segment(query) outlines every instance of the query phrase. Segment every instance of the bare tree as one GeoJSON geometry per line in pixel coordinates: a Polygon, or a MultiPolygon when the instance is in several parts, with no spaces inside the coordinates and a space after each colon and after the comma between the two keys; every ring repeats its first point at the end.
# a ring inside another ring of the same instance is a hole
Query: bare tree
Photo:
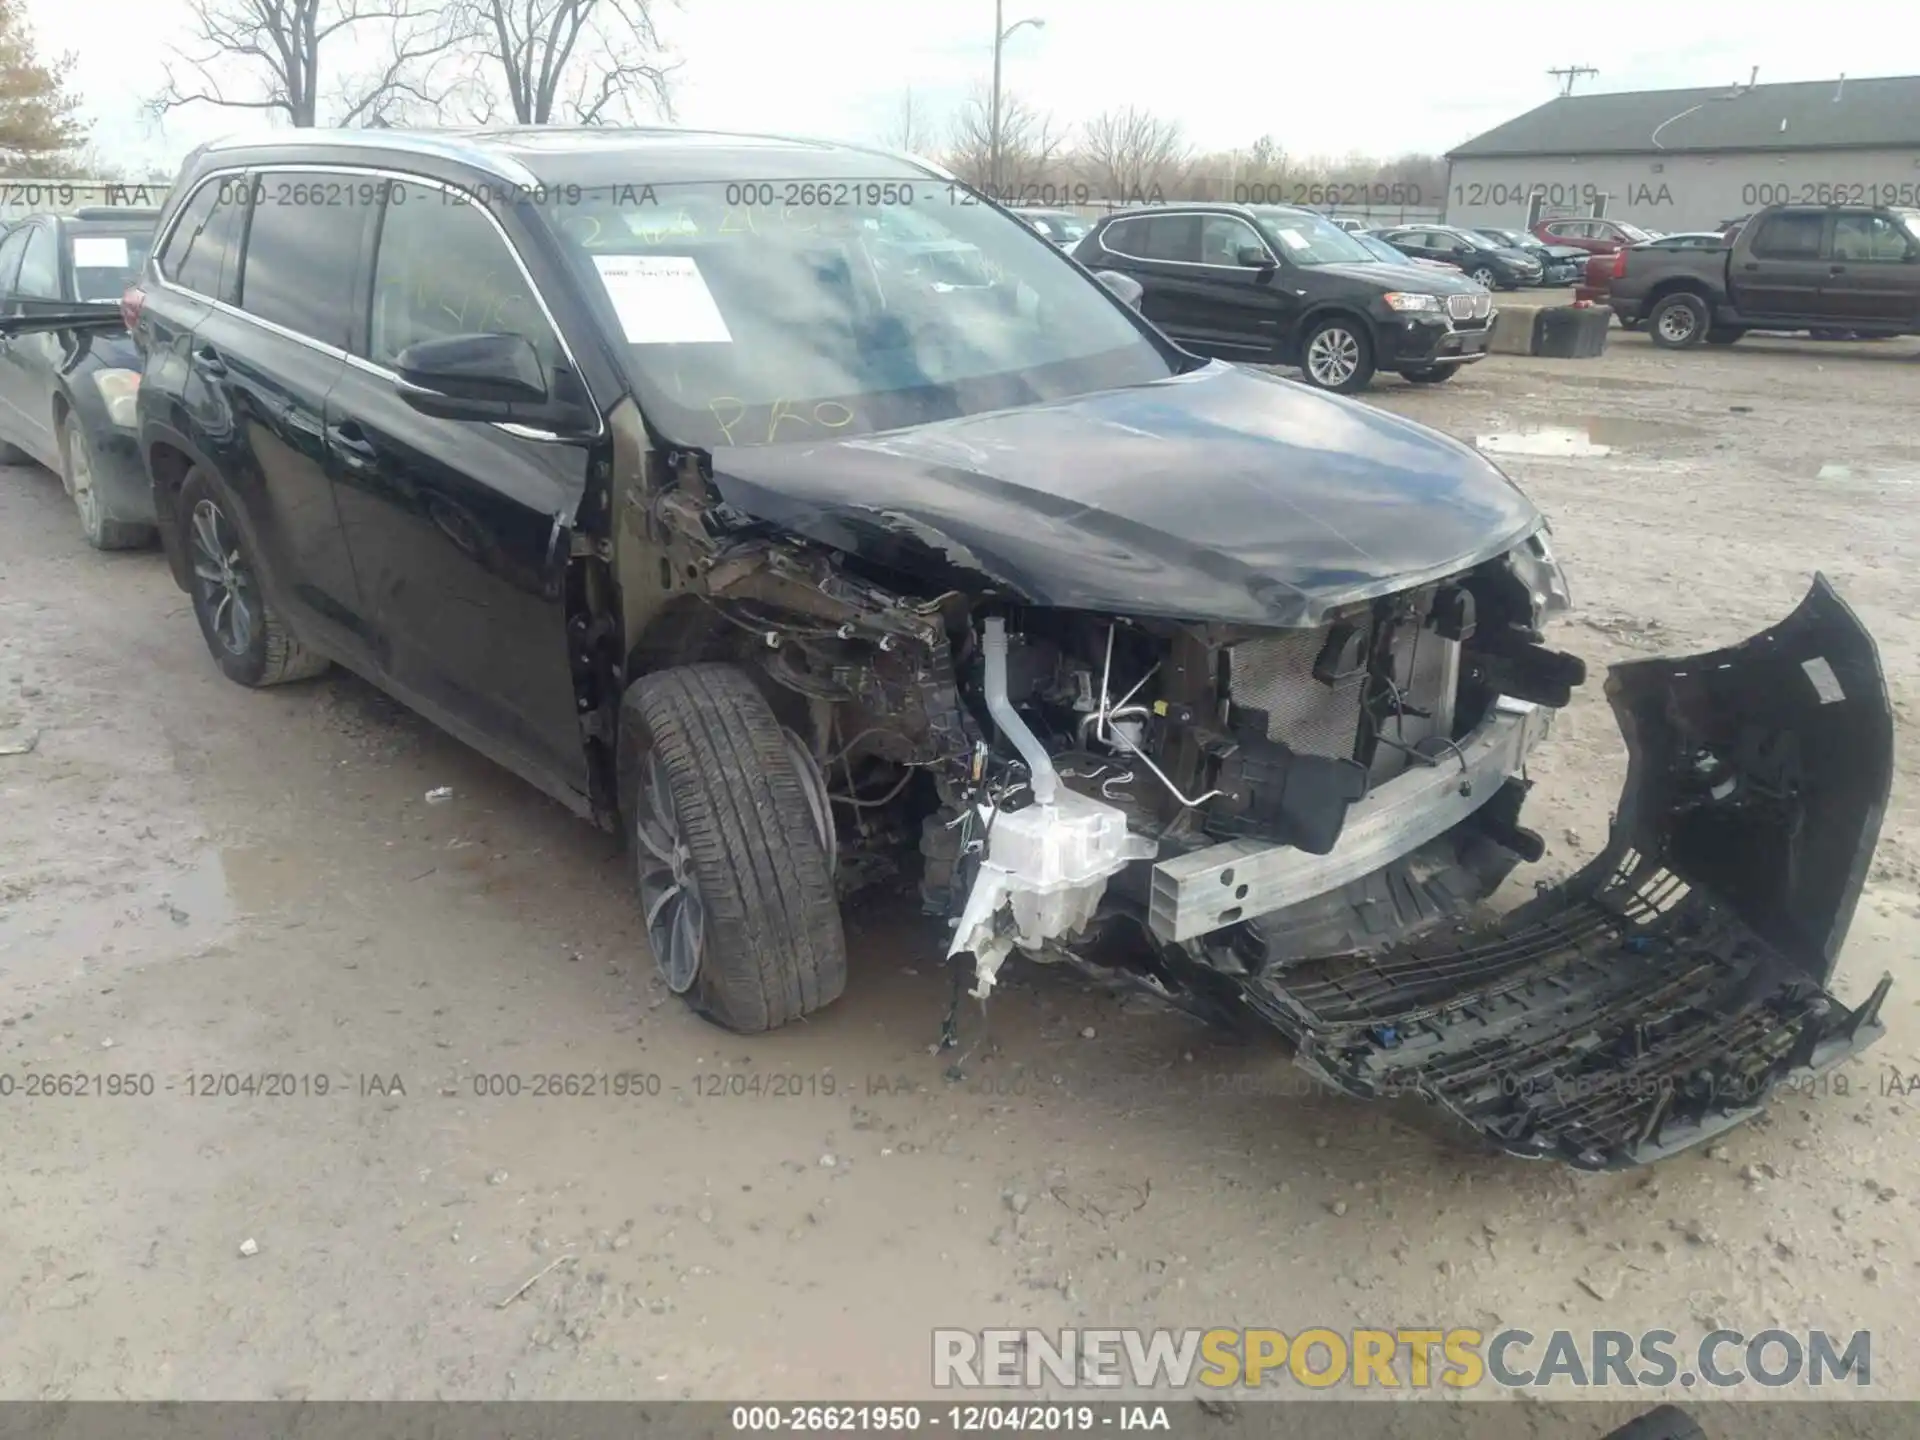
{"type": "MultiPolygon", "coordinates": [[[[1065,154],[1070,133],[1048,113],[1037,111],[1017,95],[1002,90],[1000,110],[1000,184],[1006,198],[1021,199],[1036,191],[1065,154]]],[[[954,119],[948,147],[947,167],[968,183],[983,190],[989,182],[992,156],[991,95],[985,86],[976,87],[954,119]]]]}
{"type": "Polygon", "coordinates": [[[416,84],[413,69],[449,53],[460,42],[459,16],[449,0],[437,5],[433,0],[189,0],[197,53],[175,52],[186,76],[168,66],[166,88],[150,103],[155,115],[198,103],[284,116],[297,128],[318,125],[331,42],[354,31],[357,40],[379,30],[387,43],[388,60],[370,74],[328,86],[340,124],[356,124],[383,117],[416,84]]]}
{"type": "MultiPolygon", "coordinates": [[[[463,0],[480,42],[482,58],[505,93],[504,110],[519,124],[575,123],[592,124],[634,119],[644,109],[672,118],[669,82],[678,65],[669,60],[653,21],[654,0],[463,0]]],[[[483,99],[474,106],[484,115],[494,107],[483,99]]]]}
{"type": "Polygon", "coordinates": [[[1187,171],[1190,151],[1177,122],[1164,120],[1131,105],[1124,110],[1105,111],[1082,127],[1077,159],[1091,181],[1101,186],[1107,199],[1129,201],[1145,199],[1178,185],[1187,171]]]}
{"type": "Polygon", "coordinates": [[[891,149],[911,154],[932,150],[937,144],[936,127],[911,87],[901,90],[895,109],[881,132],[881,143],[891,149]]]}

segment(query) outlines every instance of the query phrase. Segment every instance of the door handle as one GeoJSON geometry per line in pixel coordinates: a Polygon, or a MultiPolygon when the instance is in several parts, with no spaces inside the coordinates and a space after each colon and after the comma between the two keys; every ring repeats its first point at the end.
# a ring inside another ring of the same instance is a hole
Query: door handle
{"type": "Polygon", "coordinates": [[[1839,264],[1835,264],[1830,267],[1829,273],[1833,275],[1838,275],[1846,273],[1847,267],[1839,264]]]}
{"type": "Polygon", "coordinates": [[[341,453],[348,468],[366,468],[374,464],[377,459],[377,451],[356,423],[350,420],[326,428],[326,435],[329,445],[341,453]]]}
{"type": "Polygon", "coordinates": [[[228,367],[214,348],[210,346],[203,346],[193,352],[191,359],[194,367],[206,376],[217,378],[228,375],[228,367]]]}
{"type": "Polygon", "coordinates": [[[1749,261],[1744,263],[1742,268],[1747,271],[1756,271],[1760,269],[1760,265],[1756,262],[1749,261]]]}

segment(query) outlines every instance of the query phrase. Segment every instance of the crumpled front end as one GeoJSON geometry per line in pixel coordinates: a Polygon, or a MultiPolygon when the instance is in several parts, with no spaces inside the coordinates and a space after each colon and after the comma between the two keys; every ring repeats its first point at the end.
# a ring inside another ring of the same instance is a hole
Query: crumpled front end
{"type": "Polygon", "coordinates": [[[1416,1095],[1439,1105],[1509,1152],[1598,1169],[1648,1162],[1706,1139],[1752,1116],[1779,1087],[1800,1085],[1881,1037],[1888,976],[1854,1009],[1827,989],[1878,838],[1893,773],[1892,714],[1873,640],[1824,578],[1820,577],[1789,619],[1738,646],[1688,659],[1637,661],[1612,668],[1606,688],[1629,747],[1629,772],[1607,849],[1568,881],[1519,908],[1495,928],[1425,939],[1375,955],[1330,955],[1247,985],[1247,1001],[1297,1042],[1301,1064],[1356,1096],[1416,1095]]]}

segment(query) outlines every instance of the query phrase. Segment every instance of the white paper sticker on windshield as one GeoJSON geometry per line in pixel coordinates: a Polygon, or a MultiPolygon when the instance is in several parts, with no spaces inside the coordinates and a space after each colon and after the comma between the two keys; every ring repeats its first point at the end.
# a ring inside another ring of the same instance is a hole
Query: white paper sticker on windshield
{"type": "Polygon", "coordinates": [[[128,241],[124,236],[75,236],[72,243],[74,267],[78,268],[123,269],[130,268],[128,241]]]}
{"type": "Polygon", "coordinates": [[[1276,231],[1283,243],[1293,250],[1301,250],[1308,247],[1309,241],[1297,232],[1285,229],[1276,231]]]}
{"type": "Polygon", "coordinates": [[[692,256],[595,256],[594,262],[618,317],[626,341],[636,344],[731,343],[732,337],[708,287],[692,256]]]}

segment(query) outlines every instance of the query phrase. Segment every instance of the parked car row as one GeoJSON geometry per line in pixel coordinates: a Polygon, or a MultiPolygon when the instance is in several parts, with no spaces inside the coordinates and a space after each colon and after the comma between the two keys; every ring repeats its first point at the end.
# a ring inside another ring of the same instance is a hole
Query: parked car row
{"type": "Polygon", "coordinates": [[[122,430],[128,389],[74,368],[67,347],[130,338],[135,442],[153,524],[218,669],[243,687],[277,686],[343,664],[627,842],[649,950],[668,988],[729,1030],[763,1032],[830,1006],[848,981],[841,897],[893,876],[916,890],[934,950],[986,1001],[1011,955],[1094,961],[1094,945],[1130,929],[1146,942],[1097,959],[1195,1014],[1271,1023],[1321,1078],[1357,1095],[1416,1094],[1510,1152],[1595,1169],[1640,1163],[1705,1140],[1881,1037],[1885,981],[1856,1009],[1825,990],[1888,800],[1893,725],[1871,638],[1824,580],[1762,644],[1616,668],[1607,686],[1630,751],[1619,825],[1587,867],[1478,929],[1466,917],[1546,841],[1520,824],[1531,752],[1586,671],[1548,640],[1571,598],[1542,515],[1490,459],[1408,420],[1194,350],[1304,365],[1311,386],[1351,391],[1378,367],[1441,380],[1485,351],[1493,296],[1463,274],[1389,262],[1320,216],[1283,207],[1181,206],[1110,216],[1077,243],[1075,259],[990,204],[954,205],[919,161],[843,145],[547,127],[476,135],[303,131],[203,147],[189,158],[151,241],[48,219],[0,241],[15,286],[0,336],[60,336],[52,385],[95,390],[122,430]],[[737,220],[742,185],[848,179],[845,202],[737,220]],[[674,176],[670,224],[635,210],[633,175],[674,176]],[[1776,775],[1779,735],[1798,740],[1791,787],[1776,775]],[[1525,1066],[1524,1090],[1484,1081],[1525,1066]]]}

